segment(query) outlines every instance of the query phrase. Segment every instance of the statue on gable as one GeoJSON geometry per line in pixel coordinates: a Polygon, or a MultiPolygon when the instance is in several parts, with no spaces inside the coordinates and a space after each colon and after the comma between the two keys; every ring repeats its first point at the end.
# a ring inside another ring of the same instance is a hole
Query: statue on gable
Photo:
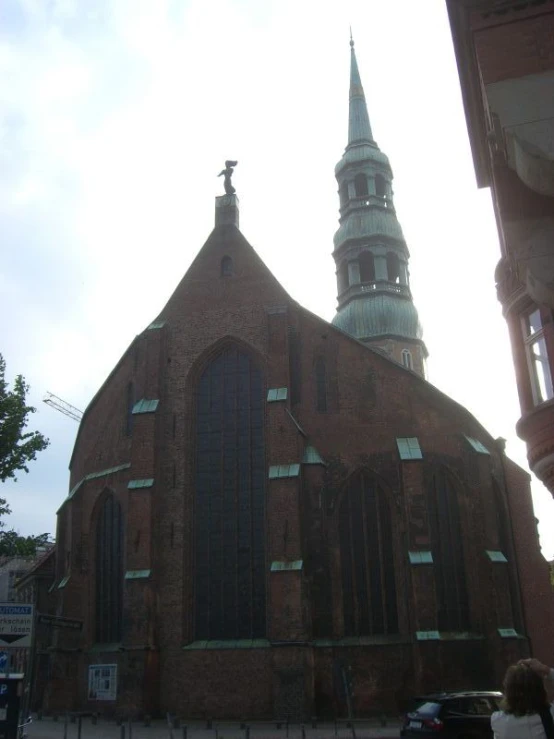
{"type": "Polygon", "coordinates": [[[225,168],[220,172],[218,176],[224,176],[224,187],[226,195],[233,195],[236,191],[231,182],[231,178],[235,167],[238,163],[237,161],[225,160],[225,168]]]}

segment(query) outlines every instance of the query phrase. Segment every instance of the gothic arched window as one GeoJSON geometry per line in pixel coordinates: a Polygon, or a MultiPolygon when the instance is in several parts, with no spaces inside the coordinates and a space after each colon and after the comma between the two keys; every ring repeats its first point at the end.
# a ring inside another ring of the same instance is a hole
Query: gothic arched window
{"type": "Polygon", "coordinates": [[[401,354],[402,356],[402,362],[405,367],[411,370],[413,370],[413,361],[411,352],[407,349],[403,349],[401,354]]]}
{"type": "Polygon", "coordinates": [[[469,627],[469,608],[466,581],[459,507],[456,486],[449,473],[442,468],[437,470],[433,476],[428,496],[429,506],[429,517],[437,597],[438,629],[442,631],[466,631],[469,627]]]}
{"type": "Polygon", "coordinates": [[[325,358],[319,357],[315,363],[316,395],[316,407],[318,412],[327,412],[327,388],[326,367],[325,358]]]}
{"type": "Polygon", "coordinates": [[[355,189],[355,193],[357,197],[364,197],[368,195],[368,187],[367,178],[365,174],[360,173],[355,176],[354,181],[355,189]]]}
{"type": "Polygon", "coordinates": [[[262,373],[247,353],[231,344],[207,365],[198,382],[196,393],[196,414],[195,565],[195,639],[248,639],[264,637],[266,630],[265,496],[264,487],[266,470],[264,447],[264,390],[262,373]]]}
{"type": "Polygon", "coordinates": [[[364,251],[359,256],[360,280],[363,283],[375,282],[375,274],[374,255],[369,251],[364,251]]]}
{"type": "Polygon", "coordinates": [[[339,533],[342,583],[344,636],[356,636],[398,633],[398,623],[392,530],[389,506],[385,493],[375,476],[366,470],[352,476],[344,493],[339,510],[339,533]]]}
{"type": "Polygon", "coordinates": [[[122,629],[124,556],[123,549],[123,518],[120,504],[112,493],[107,493],[101,503],[96,526],[96,556],[95,571],[96,581],[95,606],[96,610],[95,629],[96,643],[115,643],[122,640],[122,629]]]}
{"type": "Polygon", "coordinates": [[[493,481],[495,510],[498,535],[499,548],[508,560],[507,564],[509,589],[512,609],[513,624],[517,632],[522,632],[524,629],[520,603],[520,599],[513,556],[513,549],[511,527],[507,503],[504,498],[496,481],[493,481]]]}

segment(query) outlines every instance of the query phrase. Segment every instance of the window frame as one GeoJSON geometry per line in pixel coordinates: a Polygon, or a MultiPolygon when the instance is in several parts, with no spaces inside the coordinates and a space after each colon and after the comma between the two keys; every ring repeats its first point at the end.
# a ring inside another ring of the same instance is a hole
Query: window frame
{"type": "Polygon", "coordinates": [[[414,367],[413,366],[413,357],[411,351],[405,348],[401,353],[403,366],[408,369],[413,371],[414,367]]]}
{"type": "Polygon", "coordinates": [[[554,391],[548,346],[546,339],[543,317],[540,307],[535,305],[524,313],[521,317],[521,327],[533,400],[533,404],[537,406],[554,399],[554,391]],[[539,328],[534,332],[531,320],[534,315],[538,315],[539,323],[539,328]],[[546,397],[542,397],[542,389],[538,369],[541,368],[544,387],[546,397]],[[544,349],[544,356],[538,355],[533,352],[535,345],[544,349]]]}

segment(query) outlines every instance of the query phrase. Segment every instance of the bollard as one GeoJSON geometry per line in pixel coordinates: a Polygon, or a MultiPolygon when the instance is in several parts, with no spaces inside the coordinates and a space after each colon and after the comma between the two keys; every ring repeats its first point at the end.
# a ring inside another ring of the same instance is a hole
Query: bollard
{"type": "Polygon", "coordinates": [[[132,739],[132,721],[130,717],[129,716],[128,723],[128,739],[132,739]]]}
{"type": "Polygon", "coordinates": [[[182,739],[187,739],[188,728],[185,724],[182,728],[182,739]]]}
{"type": "Polygon", "coordinates": [[[250,739],[250,726],[246,726],[245,731],[245,739],[250,739]]]}
{"type": "Polygon", "coordinates": [[[43,717],[42,709],[37,712],[37,719],[38,721],[42,721],[43,717]]]}
{"type": "Polygon", "coordinates": [[[216,724],[215,733],[215,739],[219,739],[219,737],[218,728],[216,724]]]}
{"type": "Polygon", "coordinates": [[[64,718],[64,722],[63,739],[67,739],[68,731],[68,715],[66,714],[64,718]]]}
{"type": "Polygon", "coordinates": [[[302,724],[301,727],[301,733],[302,739],[306,739],[306,733],[304,724],[302,724]]]}
{"type": "Polygon", "coordinates": [[[173,718],[173,728],[176,729],[180,728],[180,721],[179,717],[175,716],[173,718]]]}
{"type": "Polygon", "coordinates": [[[120,728],[120,739],[125,739],[125,725],[122,721],[121,723],[120,728]]]}
{"type": "Polygon", "coordinates": [[[77,725],[77,739],[81,739],[82,733],[82,717],[83,716],[79,715],[77,725]]]}
{"type": "Polygon", "coordinates": [[[311,725],[313,729],[316,729],[317,727],[317,721],[316,717],[312,717],[312,721],[311,725]]]}
{"type": "Polygon", "coordinates": [[[145,727],[149,727],[151,724],[151,716],[147,714],[145,714],[144,717],[144,725],[145,727]]]}
{"type": "Polygon", "coordinates": [[[210,718],[209,717],[206,721],[206,729],[211,730],[212,728],[212,719],[210,718]]]}
{"type": "Polygon", "coordinates": [[[288,739],[289,735],[289,719],[287,716],[286,723],[286,735],[287,739],[288,739]]]}
{"type": "Polygon", "coordinates": [[[337,721],[335,717],[334,726],[334,736],[337,737],[338,733],[337,721]]]}
{"type": "Polygon", "coordinates": [[[381,717],[380,722],[382,727],[386,727],[387,725],[387,718],[385,714],[382,714],[381,717]]]}
{"type": "Polygon", "coordinates": [[[352,739],[356,739],[356,732],[354,723],[352,721],[352,739]]]}
{"type": "Polygon", "coordinates": [[[76,717],[74,713],[70,714],[70,721],[71,723],[75,723],[76,721],[76,717]]]}
{"type": "Polygon", "coordinates": [[[94,712],[91,717],[91,724],[93,725],[97,725],[98,719],[98,713],[94,712]]]}

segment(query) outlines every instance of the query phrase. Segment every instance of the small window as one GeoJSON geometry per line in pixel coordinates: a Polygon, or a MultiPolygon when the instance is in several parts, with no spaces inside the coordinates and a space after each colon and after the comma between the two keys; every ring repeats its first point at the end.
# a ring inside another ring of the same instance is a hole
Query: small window
{"type": "Polygon", "coordinates": [[[361,283],[368,283],[375,282],[375,270],[373,254],[369,251],[363,251],[359,257],[360,279],[361,283]]]}
{"type": "Polygon", "coordinates": [[[400,280],[400,264],[398,256],[395,253],[389,252],[386,257],[387,271],[387,277],[389,282],[393,283],[398,284],[400,280]]]}
{"type": "Polygon", "coordinates": [[[553,398],[554,394],[549,360],[540,311],[537,307],[523,318],[524,341],[526,346],[534,403],[537,405],[553,398]]]}
{"type": "Polygon", "coordinates": [[[402,364],[407,368],[411,370],[413,370],[413,364],[412,355],[410,351],[406,349],[402,350],[402,364]]]}
{"type": "Polygon", "coordinates": [[[367,178],[365,174],[359,173],[361,174],[356,175],[354,181],[355,189],[355,193],[357,197],[365,197],[369,195],[368,189],[367,178]]]}
{"type": "Polygon", "coordinates": [[[375,191],[377,196],[382,198],[386,198],[386,179],[380,174],[375,175],[375,191]]]}
{"type": "Polygon", "coordinates": [[[224,277],[232,276],[233,272],[233,263],[231,257],[227,256],[224,256],[221,261],[221,276],[224,277]]]}

